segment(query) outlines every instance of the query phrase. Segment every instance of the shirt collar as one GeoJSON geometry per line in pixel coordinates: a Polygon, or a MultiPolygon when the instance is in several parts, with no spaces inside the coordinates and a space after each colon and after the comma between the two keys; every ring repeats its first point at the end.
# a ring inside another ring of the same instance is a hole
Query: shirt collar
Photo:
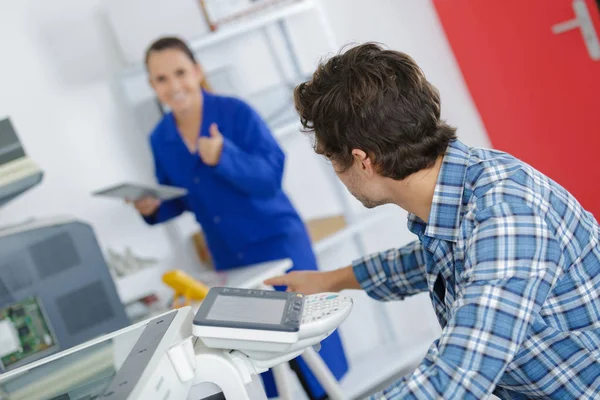
{"type": "Polygon", "coordinates": [[[450,143],[444,156],[436,184],[430,214],[427,224],[414,214],[409,214],[409,229],[419,236],[423,235],[448,241],[456,242],[458,238],[461,218],[463,212],[462,208],[466,174],[470,155],[470,149],[460,141],[456,140],[450,143]]]}
{"type": "MultiPolygon", "coordinates": [[[[173,113],[169,112],[163,117],[168,123],[163,137],[166,142],[181,142],[181,137],[177,129],[177,125],[173,113]]],[[[203,116],[209,115],[213,108],[214,100],[215,96],[208,92],[203,89],[201,89],[203,97],[202,110],[203,116]]],[[[204,128],[204,123],[205,118],[202,118],[202,128],[204,128]]]]}

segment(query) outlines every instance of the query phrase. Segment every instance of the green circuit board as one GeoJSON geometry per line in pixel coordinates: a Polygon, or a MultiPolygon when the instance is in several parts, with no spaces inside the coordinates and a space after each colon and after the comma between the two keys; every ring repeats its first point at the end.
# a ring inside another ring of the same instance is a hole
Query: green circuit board
{"type": "Polygon", "coordinates": [[[43,312],[36,298],[32,297],[17,303],[12,304],[0,310],[0,320],[8,319],[13,325],[18,335],[20,343],[20,349],[10,354],[3,356],[0,360],[4,368],[7,369],[12,365],[35,354],[57,345],[43,312]]]}

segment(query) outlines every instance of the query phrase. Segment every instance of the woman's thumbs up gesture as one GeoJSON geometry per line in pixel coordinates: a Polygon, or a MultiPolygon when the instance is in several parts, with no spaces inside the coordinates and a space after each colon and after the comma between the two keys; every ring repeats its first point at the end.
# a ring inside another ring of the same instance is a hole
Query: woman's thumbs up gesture
{"type": "Polygon", "coordinates": [[[199,156],[206,165],[212,166],[216,166],[219,162],[221,156],[224,139],[218,128],[217,124],[213,123],[209,129],[210,137],[198,137],[198,148],[199,156]]]}

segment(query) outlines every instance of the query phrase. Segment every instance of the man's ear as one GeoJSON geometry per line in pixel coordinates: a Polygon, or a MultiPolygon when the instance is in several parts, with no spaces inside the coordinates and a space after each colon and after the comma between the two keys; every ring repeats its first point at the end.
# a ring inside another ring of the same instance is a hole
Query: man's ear
{"type": "Polygon", "coordinates": [[[372,160],[366,152],[360,149],[353,149],[351,154],[352,154],[355,161],[359,163],[360,169],[362,171],[369,175],[373,175],[375,172],[374,166],[372,160]]]}

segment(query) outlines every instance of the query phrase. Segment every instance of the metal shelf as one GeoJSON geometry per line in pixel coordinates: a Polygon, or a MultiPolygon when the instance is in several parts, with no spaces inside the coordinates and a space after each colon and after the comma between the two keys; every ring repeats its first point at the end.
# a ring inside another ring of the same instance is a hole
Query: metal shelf
{"type": "MultiPolygon", "coordinates": [[[[237,37],[252,31],[263,28],[275,22],[280,21],[292,16],[316,9],[317,5],[313,0],[295,0],[297,1],[284,3],[278,6],[274,6],[266,11],[254,14],[248,17],[227,24],[220,28],[215,32],[209,33],[202,37],[197,39],[190,40],[188,44],[193,52],[197,52],[203,49],[237,37]]],[[[120,71],[120,76],[136,75],[145,71],[145,65],[138,63],[120,71]]]]}
{"type": "Polygon", "coordinates": [[[350,224],[343,229],[315,243],[313,247],[316,253],[320,253],[324,252],[364,231],[368,227],[389,217],[386,212],[378,212],[371,215],[365,216],[350,224]]]}
{"type": "Polygon", "coordinates": [[[277,21],[315,9],[316,5],[312,0],[297,1],[284,3],[280,5],[269,8],[266,12],[254,13],[247,17],[227,24],[217,29],[217,31],[199,39],[190,41],[190,47],[194,50],[199,50],[233,38],[255,30],[260,29],[277,21]]]}

